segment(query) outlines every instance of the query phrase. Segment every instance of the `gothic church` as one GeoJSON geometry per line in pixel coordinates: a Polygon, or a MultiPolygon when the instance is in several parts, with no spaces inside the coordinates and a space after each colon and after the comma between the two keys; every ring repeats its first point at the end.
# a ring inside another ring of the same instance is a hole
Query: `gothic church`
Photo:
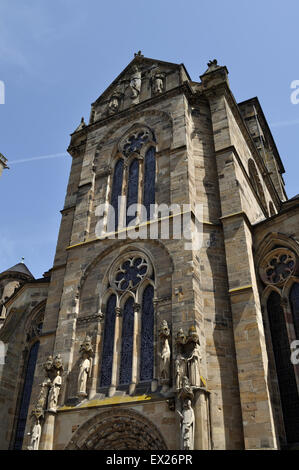
{"type": "MultiPolygon", "coordinates": [[[[72,163],[53,266],[41,279],[35,279],[23,262],[0,273],[0,340],[5,346],[5,358],[0,365],[0,449],[73,450],[270,449],[295,448],[299,443],[299,366],[291,358],[293,343],[299,336],[299,196],[288,200],[284,188],[284,167],[258,99],[237,103],[229,85],[227,68],[212,60],[198,82],[194,82],[183,65],[145,58],[140,52],[92,105],[88,124],[83,119],[72,135],[68,150],[72,163]],[[202,242],[186,247],[186,238],[177,236],[176,227],[183,220],[191,235],[201,228],[202,242]],[[168,236],[162,230],[166,223],[169,228],[168,236]],[[164,211],[151,211],[156,205],[164,211]]],[[[0,160],[0,171],[8,165],[3,156],[0,160]]]]}

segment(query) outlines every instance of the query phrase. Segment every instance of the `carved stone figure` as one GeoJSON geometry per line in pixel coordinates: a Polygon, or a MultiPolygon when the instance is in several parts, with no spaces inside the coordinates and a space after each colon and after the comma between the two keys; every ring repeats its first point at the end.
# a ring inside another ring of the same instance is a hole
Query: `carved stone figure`
{"type": "Polygon", "coordinates": [[[121,97],[122,99],[123,93],[121,87],[121,85],[118,85],[112,94],[109,101],[108,108],[108,114],[113,114],[119,111],[120,106],[121,102],[121,97]]]}
{"type": "Polygon", "coordinates": [[[39,446],[40,439],[41,435],[41,425],[39,421],[37,420],[32,429],[31,435],[30,444],[28,447],[28,450],[38,450],[39,446]]]}
{"type": "Polygon", "coordinates": [[[158,66],[154,66],[156,67],[152,70],[151,77],[151,82],[153,94],[159,94],[163,92],[164,88],[164,80],[165,74],[161,72],[160,68],[158,66]]]}
{"type": "Polygon", "coordinates": [[[91,372],[93,352],[90,336],[86,335],[84,342],[80,345],[81,360],[79,368],[78,380],[77,389],[77,395],[80,397],[87,397],[87,381],[89,376],[91,372]]]}
{"type": "Polygon", "coordinates": [[[132,73],[130,77],[130,85],[129,85],[131,89],[131,97],[132,99],[136,99],[139,96],[141,88],[141,73],[138,68],[135,64],[132,68],[132,73]]]}
{"type": "Polygon", "coordinates": [[[63,368],[62,359],[60,354],[58,354],[55,358],[53,362],[53,365],[55,369],[61,371],[63,368]]]}
{"type": "Polygon", "coordinates": [[[189,335],[186,342],[192,345],[192,349],[191,353],[187,359],[187,365],[188,377],[191,385],[196,387],[200,387],[201,383],[200,372],[200,363],[202,358],[199,345],[199,339],[198,335],[194,326],[189,329],[189,335]]]}
{"type": "Polygon", "coordinates": [[[41,386],[41,389],[38,398],[36,408],[44,410],[46,408],[48,395],[49,389],[51,385],[51,382],[49,378],[47,377],[40,386],[41,386]]]}
{"type": "Polygon", "coordinates": [[[176,337],[176,341],[177,345],[184,345],[186,340],[186,338],[182,328],[180,328],[178,332],[176,337]]]}
{"type": "Polygon", "coordinates": [[[49,394],[49,411],[54,412],[56,412],[57,408],[58,400],[59,395],[62,382],[62,379],[60,375],[60,370],[56,370],[56,376],[52,382],[49,394]]]}
{"type": "Polygon", "coordinates": [[[194,450],[194,439],[195,421],[194,412],[191,404],[191,400],[185,400],[183,406],[182,412],[177,410],[181,420],[180,426],[181,432],[181,450],[194,450]]]}
{"type": "Polygon", "coordinates": [[[193,399],[194,397],[193,391],[189,380],[187,376],[184,376],[182,380],[182,387],[179,397],[184,400],[187,399],[193,399]]]}
{"type": "Polygon", "coordinates": [[[52,369],[53,365],[53,358],[50,354],[47,359],[45,365],[44,363],[44,368],[47,374],[52,369]]]}
{"type": "Polygon", "coordinates": [[[186,361],[182,354],[178,353],[175,360],[175,378],[176,390],[180,390],[182,387],[183,382],[183,378],[186,374],[186,361]]]}
{"type": "Polygon", "coordinates": [[[167,321],[163,320],[161,324],[160,329],[159,335],[161,339],[161,353],[159,354],[160,358],[160,382],[164,385],[168,385],[170,378],[170,357],[171,353],[169,343],[170,331],[168,327],[167,321]]]}
{"type": "Polygon", "coordinates": [[[82,397],[86,397],[87,395],[86,391],[87,385],[87,380],[90,373],[91,366],[91,362],[86,353],[84,353],[81,361],[80,366],[78,378],[78,396],[82,397]]]}

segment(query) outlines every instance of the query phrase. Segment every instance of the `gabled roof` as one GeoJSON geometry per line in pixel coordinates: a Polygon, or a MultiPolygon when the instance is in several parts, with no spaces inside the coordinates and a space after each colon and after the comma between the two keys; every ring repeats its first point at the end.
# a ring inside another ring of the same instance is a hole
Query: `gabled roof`
{"type": "Polygon", "coordinates": [[[178,68],[182,67],[187,76],[189,80],[191,80],[190,76],[183,63],[179,64],[168,62],[150,58],[147,58],[140,54],[140,50],[132,60],[123,70],[112,82],[101,95],[91,104],[95,104],[101,101],[106,98],[121,79],[121,78],[129,72],[133,65],[137,64],[142,65],[153,65],[155,64],[163,66],[167,66],[171,68],[178,68]]]}
{"type": "Polygon", "coordinates": [[[34,277],[25,264],[21,262],[2,272],[0,275],[2,275],[6,273],[11,273],[13,272],[22,274],[30,277],[34,279],[34,277]]]}

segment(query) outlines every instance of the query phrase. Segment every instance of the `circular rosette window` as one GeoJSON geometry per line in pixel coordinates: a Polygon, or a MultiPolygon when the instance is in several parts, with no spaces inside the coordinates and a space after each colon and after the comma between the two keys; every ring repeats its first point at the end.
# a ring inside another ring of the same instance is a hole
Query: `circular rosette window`
{"type": "Polygon", "coordinates": [[[117,290],[123,291],[136,288],[140,283],[144,279],[151,276],[152,272],[151,264],[147,258],[139,253],[135,253],[127,256],[116,263],[115,267],[112,271],[110,281],[112,285],[114,285],[117,290]]]}
{"type": "Polygon", "coordinates": [[[269,253],[262,262],[259,269],[260,274],[261,278],[265,284],[276,285],[278,286],[282,284],[290,277],[296,272],[296,265],[297,263],[296,256],[291,250],[278,248],[269,253]]]}

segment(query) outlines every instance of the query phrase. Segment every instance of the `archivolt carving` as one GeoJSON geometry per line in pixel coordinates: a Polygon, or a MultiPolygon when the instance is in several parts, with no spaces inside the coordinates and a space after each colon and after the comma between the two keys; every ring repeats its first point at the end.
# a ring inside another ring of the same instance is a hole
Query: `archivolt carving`
{"type": "Polygon", "coordinates": [[[167,447],[161,434],[154,424],[140,414],[132,410],[124,409],[111,409],[95,416],[85,423],[78,429],[65,449],[68,450],[159,450],[166,450],[167,447]]]}

